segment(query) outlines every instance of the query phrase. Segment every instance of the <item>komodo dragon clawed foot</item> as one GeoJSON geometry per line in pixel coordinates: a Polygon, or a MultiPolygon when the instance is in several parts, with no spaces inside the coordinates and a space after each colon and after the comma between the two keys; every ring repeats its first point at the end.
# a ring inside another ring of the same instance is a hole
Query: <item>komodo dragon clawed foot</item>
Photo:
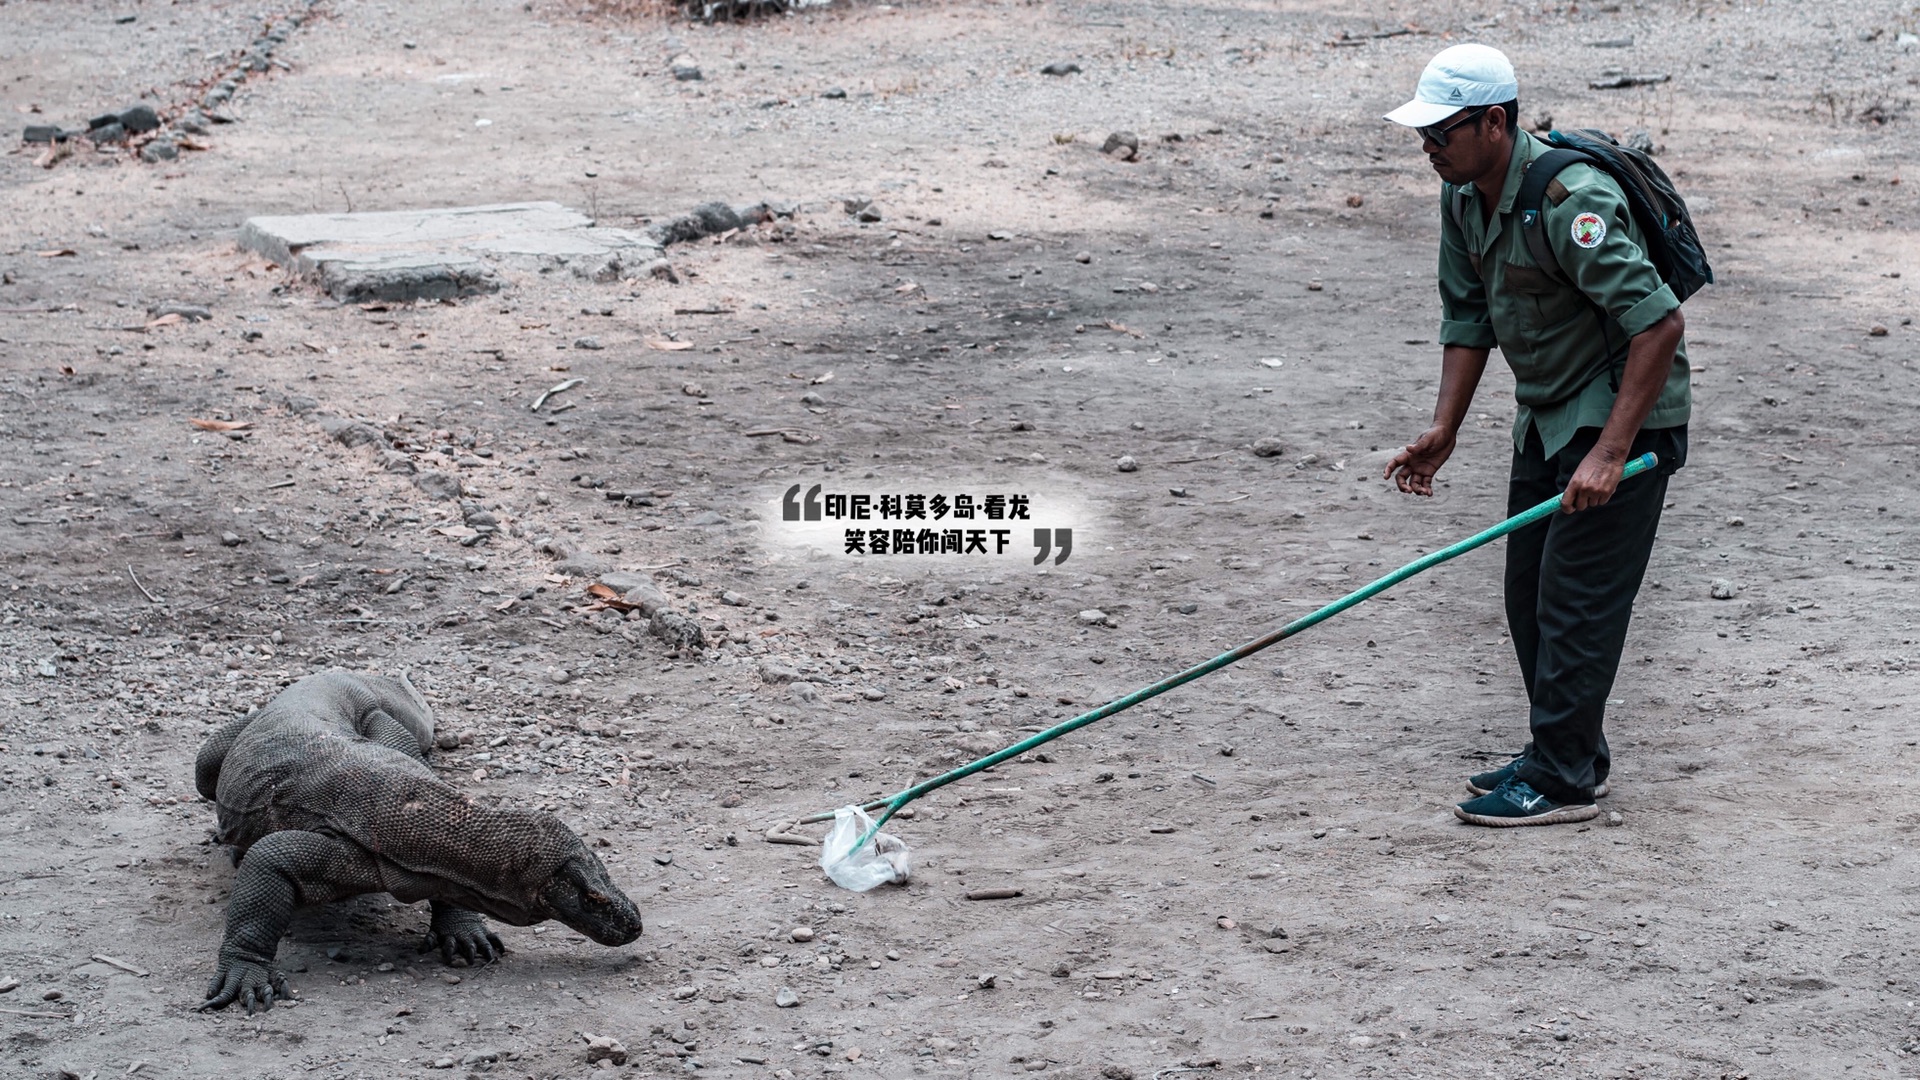
{"type": "Polygon", "coordinates": [[[274,999],[292,1000],[284,974],[268,965],[245,959],[228,959],[224,949],[219,970],[209,983],[206,1001],[199,1007],[202,1011],[222,1009],[230,1004],[241,1003],[249,1015],[271,1009],[274,999]]]}
{"type": "Polygon", "coordinates": [[[437,949],[447,965],[453,965],[458,957],[471,967],[493,962],[505,953],[505,948],[498,936],[493,933],[477,913],[435,900],[432,905],[432,916],[429,930],[419,950],[423,953],[437,949]]]}
{"type": "Polygon", "coordinates": [[[438,778],[426,761],[434,742],[430,709],[408,681],[332,672],[301,679],[258,712],[224,726],[205,742],[196,761],[196,787],[217,803],[221,839],[240,856],[218,969],[202,1008],[218,1009],[239,1001],[251,1012],[290,998],[284,977],[270,965],[297,907],[385,891],[404,903],[433,902],[427,949],[438,949],[449,963],[488,964],[506,951],[480,916],[519,927],[555,919],[606,946],[627,945],[643,931],[640,911],[611,880],[604,865],[559,819],[548,813],[482,806],[438,778]]]}

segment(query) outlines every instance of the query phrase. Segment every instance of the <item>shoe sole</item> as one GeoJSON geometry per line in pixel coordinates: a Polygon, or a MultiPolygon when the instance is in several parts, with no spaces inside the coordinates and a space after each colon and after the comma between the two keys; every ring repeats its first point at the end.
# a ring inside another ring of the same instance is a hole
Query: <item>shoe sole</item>
{"type": "MultiPolygon", "coordinates": [[[[1607,782],[1603,782],[1592,791],[1592,797],[1598,799],[1607,797],[1610,793],[1610,786],[1607,782]]],[[[1466,786],[1468,791],[1475,796],[1483,796],[1490,793],[1490,789],[1482,789],[1469,781],[1466,786]]]]}
{"type": "Polygon", "coordinates": [[[1543,814],[1521,817],[1501,817],[1469,813],[1457,805],[1453,810],[1456,817],[1467,823],[1495,828],[1547,825],[1585,821],[1595,818],[1600,814],[1596,804],[1562,806],[1543,814]]]}

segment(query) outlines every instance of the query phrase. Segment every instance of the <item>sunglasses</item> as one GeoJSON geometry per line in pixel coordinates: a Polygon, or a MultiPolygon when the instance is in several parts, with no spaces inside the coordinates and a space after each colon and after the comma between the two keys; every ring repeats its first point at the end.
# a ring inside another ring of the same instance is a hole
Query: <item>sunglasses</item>
{"type": "Polygon", "coordinates": [[[1430,140],[1440,147],[1446,147],[1448,143],[1448,133],[1454,130],[1475,122],[1491,108],[1491,106],[1483,106],[1472,109],[1465,115],[1444,127],[1433,125],[1419,127],[1415,129],[1423,140],[1430,140]]]}

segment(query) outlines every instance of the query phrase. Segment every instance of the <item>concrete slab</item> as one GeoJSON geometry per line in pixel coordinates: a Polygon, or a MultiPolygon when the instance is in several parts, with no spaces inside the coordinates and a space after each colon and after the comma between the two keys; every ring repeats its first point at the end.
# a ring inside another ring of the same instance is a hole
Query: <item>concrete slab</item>
{"type": "Polygon", "coordinates": [[[494,263],[545,271],[564,267],[581,276],[607,282],[640,270],[663,254],[660,242],[642,232],[596,227],[591,217],[557,203],[539,202],[381,212],[255,217],[242,226],[239,244],[307,277],[340,301],[445,299],[496,291],[502,284],[494,263]]]}

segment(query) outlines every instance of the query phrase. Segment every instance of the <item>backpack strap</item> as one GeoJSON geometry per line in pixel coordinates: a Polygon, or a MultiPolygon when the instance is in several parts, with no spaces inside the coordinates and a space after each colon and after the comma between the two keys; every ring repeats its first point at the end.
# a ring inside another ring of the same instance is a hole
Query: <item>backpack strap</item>
{"type": "Polygon", "coordinates": [[[1565,198],[1566,189],[1557,183],[1557,174],[1569,165],[1593,162],[1589,155],[1580,150],[1556,147],[1543,153],[1528,165],[1516,197],[1515,207],[1519,212],[1523,236],[1530,255],[1542,270],[1561,280],[1567,280],[1554,254],[1545,229],[1544,205],[1550,184],[1556,186],[1561,199],[1565,198]]]}
{"type": "MultiPolygon", "coordinates": [[[[1546,151],[1528,165],[1516,198],[1515,208],[1519,211],[1522,234],[1527,248],[1536,265],[1555,279],[1570,283],[1570,279],[1561,268],[1551,246],[1545,225],[1544,203],[1550,195],[1555,206],[1566,199],[1568,191],[1557,179],[1557,174],[1568,166],[1578,163],[1597,164],[1592,156],[1579,149],[1556,147],[1546,151]]],[[[1617,395],[1625,354],[1624,345],[1616,356],[1608,324],[1609,316],[1592,298],[1581,293],[1599,326],[1605,349],[1610,359],[1609,386],[1617,395]]]]}

